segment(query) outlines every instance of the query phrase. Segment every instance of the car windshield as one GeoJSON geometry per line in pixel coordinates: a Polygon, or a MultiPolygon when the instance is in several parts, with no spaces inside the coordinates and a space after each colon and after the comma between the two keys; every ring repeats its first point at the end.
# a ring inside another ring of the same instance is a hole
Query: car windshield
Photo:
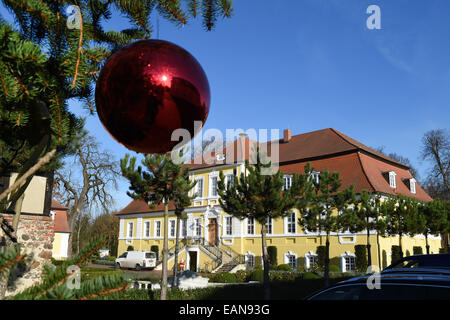
{"type": "Polygon", "coordinates": [[[151,258],[155,258],[155,253],[153,252],[147,252],[145,256],[147,259],[151,258]]]}
{"type": "Polygon", "coordinates": [[[126,258],[127,256],[127,252],[126,252],[122,254],[119,258],[126,258]]]}

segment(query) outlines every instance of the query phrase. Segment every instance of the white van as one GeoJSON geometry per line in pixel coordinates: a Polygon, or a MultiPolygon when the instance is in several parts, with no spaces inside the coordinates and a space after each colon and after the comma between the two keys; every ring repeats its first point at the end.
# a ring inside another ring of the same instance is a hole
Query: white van
{"type": "Polygon", "coordinates": [[[153,269],[156,265],[156,256],[155,252],[147,251],[126,251],[120,256],[115,260],[116,266],[118,268],[133,268],[138,271],[142,269],[148,268],[153,269]]]}

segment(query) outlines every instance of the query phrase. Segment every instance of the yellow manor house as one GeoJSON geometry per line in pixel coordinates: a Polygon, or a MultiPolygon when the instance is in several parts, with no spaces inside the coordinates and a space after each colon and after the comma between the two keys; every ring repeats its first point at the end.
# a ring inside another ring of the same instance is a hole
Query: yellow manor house
{"type": "MultiPolygon", "coordinates": [[[[229,272],[261,265],[262,248],[260,231],[261,227],[252,219],[239,220],[223,211],[219,204],[217,188],[220,170],[224,173],[226,179],[230,179],[235,167],[239,175],[244,169],[244,163],[257,142],[251,140],[244,135],[214,154],[213,161],[193,161],[189,163],[191,179],[198,181],[192,192],[198,194],[191,206],[185,210],[187,218],[182,220],[179,229],[179,254],[178,261],[187,269],[194,271],[229,272]]],[[[279,169],[284,175],[286,188],[289,187],[291,175],[304,173],[304,167],[309,161],[315,170],[315,178],[318,180],[320,172],[326,169],[339,172],[342,183],[341,188],[346,188],[353,184],[357,194],[364,190],[383,195],[400,194],[426,201],[432,200],[418,184],[409,171],[409,167],[385,156],[336,130],[331,128],[292,136],[290,130],[284,130],[284,136],[279,141],[279,169]]],[[[294,208],[291,216],[267,222],[267,246],[276,246],[277,264],[288,264],[295,268],[300,267],[307,269],[317,262],[317,247],[325,244],[325,234],[321,235],[315,232],[304,232],[298,223],[298,211],[294,208]]],[[[118,254],[122,254],[131,246],[136,250],[157,251],[160,257],[163,246],[163,205],[151,210],[144,201],[133,201],[116,215],[120,218],[118,254]]],[[[355,245],[365,245],[367,240],[367,231],[360,233],[332,233],[330,241],[330,259],[342,272],[355,271],[355,245]]],[[[391,263],[391,245],[398,245],[398,237],[377,237],[375,232],[371,232],[371,245],[372,264],[377,265],[381,268],[391,263]]],[[[169,205],[169,269],[173,269],[176,231],[176,218],[173,205],[169,205]]],[[[426,253],[424,236],[402,236],[403,251],[413,254],[413,247],[422,247],[422,251],[426,253]]],[[[441,246],[441,237],[429,237],[430,253],[438,253],[441,246]]],[[[160,263],[155,269],[162,268],[160,263]]]]}

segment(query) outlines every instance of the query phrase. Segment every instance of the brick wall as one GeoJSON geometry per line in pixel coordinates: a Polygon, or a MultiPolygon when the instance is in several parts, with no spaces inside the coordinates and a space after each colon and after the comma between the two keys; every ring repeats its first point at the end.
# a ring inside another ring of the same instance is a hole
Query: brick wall
{"type": "MultiPolygon", "coordinates": [[[[45,264],[50,262],[52,256],[52,252],[54,236],[54,222],[51,217],[45,216],[37,216],[25,215],[21,214],[17,235],[18,242],[22,247],[22,253],[26,253],[30,259],[24,272],[19,272],[16,274],[17,278],[13,285],[8,287],[8,290],[6,296],[15,294],[34,284],[35,284],[41,280],[42,269],[45,264]]],[[[8,214],[3,214],[3,216],[8,222],[12,223],[12,215],[8,214]]],[[[0,228],[0,236],[4,236],[2,231],[0,228]]]]}

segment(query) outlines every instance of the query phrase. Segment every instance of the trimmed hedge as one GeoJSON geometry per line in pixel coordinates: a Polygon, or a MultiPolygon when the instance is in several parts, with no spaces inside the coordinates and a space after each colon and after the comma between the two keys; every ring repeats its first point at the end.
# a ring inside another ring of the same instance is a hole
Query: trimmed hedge
{"type": "Polygon", "coordinates": [[[239,270],[235,273],[236,279],[236,281],[239,283],[246,282],[248,278],[248,275],[246,271],[244,270],[239,270]]]}
{"type": "Polygon", "coordinates": [[[303,279],[307,280],[312,279],[317,279],[321,278],[320,276],[312,272],[305,272],[303,275],[303,279]]]}
{"type": "Polygon", "coordinates": [[[357,271],[363,272],[367,270],[367,266],[368,262],[367,257],[367,249],[366,245],[355,245],[355,257],[356,255],[355,262],[355,266],[357,271]]]}
{"type": "Polygon", "coordinates": [[[413,246],[413,253],[414,255],[418,255],[423,254],[423,250],[421,246],[413,246]]]}
{"type": "Polygon", "coordinates": [[[393,263],[398,260],[401,259],[400,248],[398,245],[392,245],[391,249],[392,253],[391,256],[391,263],[393,263]]]}
{"type": "Polygon", "coordinates": [[[134,251],[134,247],[130,245],[127,247],[127,251],[134,251]]]}
{"type": "Polygon", "coordinates": [[[267,249],[269,258],[270,268],[274,268],[278,265],[277,256],[277,247],[275,246],[268,246],[267,249]]]}
{"type": "Polygon", "coordinates": [[[320,270],[324,270],[325,269],[326,251],[326,246],[318,246],[317,249],[317,266],[320,270]]]}
{"type": "Polygon", "coordinates": [[[385,250],[382,250],[382,267],[383,269],[387,267],[387,254],[385,250]]]}
{"type": "Polygon", "coordinates": [[[156,259],[159,260],[159,246],[157,245],[152,245],[150,249],[150,251],[151,251],[156,253],[156,259]]]}
{"type": "Polygon", "coordinates": [[[226,272],[222,272],[217,274],[209,280],[212,282],[219,283],[235,283],[237,282],[237,278],[235,274],[226,272]]]}
{"type": "Polygon", "coordinates": [[[286,264],[281,264],[277,266],[276,269],[276,270],[281,271],[292,271],[292,267],[290,265],[286,264]]]}

